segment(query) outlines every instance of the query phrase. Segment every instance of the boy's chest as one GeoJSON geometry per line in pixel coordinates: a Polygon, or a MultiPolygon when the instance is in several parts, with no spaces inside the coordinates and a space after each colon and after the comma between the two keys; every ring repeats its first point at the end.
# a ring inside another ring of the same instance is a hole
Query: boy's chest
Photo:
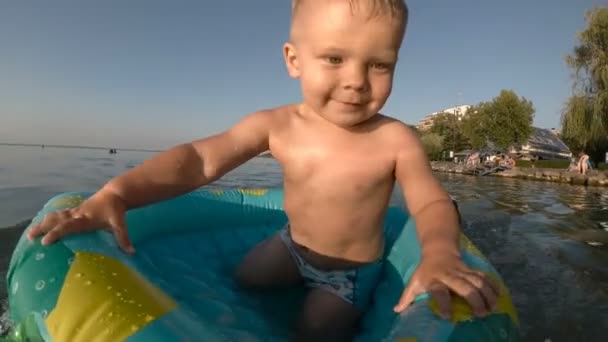
{"type": "Polygon", "coordinates": [[[387,180],[393,177],[395,163],[391,151],[382,148],[381,143],[374,143],[374,139],[330,139],[322,137],[302,137],[294,136],[278,144],[274,144],[272,153],[282,166],[286,180],[310,184],[314,183],[326,186],[348,182],[352,184],[371,185],[387,180]]]}

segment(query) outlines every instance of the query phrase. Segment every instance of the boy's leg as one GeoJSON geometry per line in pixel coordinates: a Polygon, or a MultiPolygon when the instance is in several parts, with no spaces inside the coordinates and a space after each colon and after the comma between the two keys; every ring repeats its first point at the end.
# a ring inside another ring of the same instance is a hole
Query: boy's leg
{"type": "Polygon", "coordinates": [[[280,236],[281,230],[267,239],[261,242],[251,249],[243,259],[237,268],[235,276],[237,281],[241,286],[249,288],[262,288],[277,287],[296,284],[302,281],[299,270],[288,249],[280,236]]]}
{"type": "Polygon", "coordinates": [[[358,320],[362,315],[360,311],[351,304],[326,290],[316,288],[312,288],[305,301],[300,315],[296,331],[296,336],[292,339],[297,342],[304,341],[352,341],[354,337],[358,320]]]}

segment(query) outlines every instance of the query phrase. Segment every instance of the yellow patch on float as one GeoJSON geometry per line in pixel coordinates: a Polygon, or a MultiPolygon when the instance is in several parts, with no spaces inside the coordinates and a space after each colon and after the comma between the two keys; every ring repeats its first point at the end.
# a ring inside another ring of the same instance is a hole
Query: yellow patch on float
{"type": "Polygon", "coordinates": [[[176,303],[161,290],[153,285],[138,273],[116,259],[98,254],[86,252],[76,252],[74,260],[69,270],[59,296],[57,304],[46,320],[49,333],[54,341],[88,342],[115,341],[122,341],[134,334],[148,324],[176,307],[176,303]]]}

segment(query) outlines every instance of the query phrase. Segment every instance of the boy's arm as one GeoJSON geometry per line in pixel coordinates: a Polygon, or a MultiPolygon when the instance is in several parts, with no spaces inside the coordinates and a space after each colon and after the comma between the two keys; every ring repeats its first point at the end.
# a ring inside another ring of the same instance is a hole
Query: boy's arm
{"type": "Polygon", "coordinates": [[[434,253],[438,250],[460,256],[459,244],[460,238],[460,227],[456,210],[449,195],[434,176],[425,152],[422,146],[416,139],[412,139],[398,156],[396,166],[396,178],[402,189],[408,210],[415,220],[423,256],[434,253]]]}
{"type": "Polygon", "coordinates": [[[229,171],[268,149],[269,132],[272,122],[273,111],[262,111],[248,115],[229,129],[219,134],[189,143],[176,146],[164,152],[160,153],[125,173],[114,178],[103,187],[101,191],[110,191],[120,197],[128,208],[133,208],[170,198],[183,194],[215,181],[229,171]]]}
{"type": "Polygon", "coordinates": [[[270,130],[272,130],[274,111],[263,111],[249,115],[225,132],[190,143],[177,146],[165,152],[160,153],[129,171],[112,179],[95,194],[76,207],[50,213],[29,229],[28,236],[30,240],[44,234],[41,241],[43,245],[49,244],[69,234],[104,228],[113,232],[118,243],[125,252],[133,253],[134,249],[128,235],[125,219],[125,212],[130,208],[134,208],[180,195],[212,182],[247,160],[268,149],[270,130]]]}
{"type": "Polygon", "coordinates": [[[420,294],[429,291],[438,303],[445,318],[449,317],[451,312],[450,290],[465,298],[479,317],[491,311],[496,301],[497,288],[485,275],[468,267],[460,258],[460,226],[456,210],[448,194],[433,174],[423,146],[411,129],[403,125],[400,133],[395,135],[398,139],[395,172],[395,176],[401,187],[409,211],[415,220],[422,253],[421,263],[412,278],[395,310],[401,312],[420,294]]]}

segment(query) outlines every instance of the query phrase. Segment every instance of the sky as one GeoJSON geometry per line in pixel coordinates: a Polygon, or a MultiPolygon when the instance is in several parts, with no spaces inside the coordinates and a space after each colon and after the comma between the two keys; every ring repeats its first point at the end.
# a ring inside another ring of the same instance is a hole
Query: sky
{"type": "MultiPolygon", "coordinates": [[[[290,15],[290,0],[235,0],[231,1],[183,0],[72,0],[0,1],[0,142],[81,145],[160,149],[220,132],[251,112],[301,100],[299,82],[288,77],[282,57],[282,45],[287,40],[290,15]]],[[[571,93],[572,75],[563,59],[577,43],[577,33],[585,27],[584,13],[593,7],[597,0],[458,0],[409,0],[410,20],[396,72],[392,94],[382,112],[412,125],[429,113],[460,104],[474,104],[494,98],[503,89],[510,89],[533,102],[536,109],[534,125],[545,128],[559,128],[562,107],[571,93]]]]}

